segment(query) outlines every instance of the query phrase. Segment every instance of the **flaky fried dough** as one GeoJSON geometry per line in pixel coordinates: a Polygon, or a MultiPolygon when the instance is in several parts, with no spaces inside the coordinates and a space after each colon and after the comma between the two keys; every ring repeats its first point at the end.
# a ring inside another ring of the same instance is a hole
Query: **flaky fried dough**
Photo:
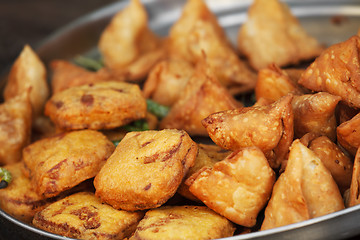
{"type": "Polygon", "coordinates": [[[307,60],[316,57],[321,53],[323,49],[316,39],[308,35],[296,18],[291,12],[287,5],[277,0],[255,0],[248,10],[248,18],[244,24],[240,27],[237,41],[240,51],[247,56],[252,66],[258,70],[267,67],[268,64],[274,63],[281,67],[290,64],[296,64],[303,60],[307,60]]]}
{"type": "Polygon", "coordinates": [[[218,145],[225,149],[235,151],[245,147],[253,146],[257,146],[264,152],[273,168],[278,168],[283,160],[293,139],[293,114],[291,105],[292,95],[288,95],[283,97],[273,104],[264,106],[246,107],[215,113],[205,118],[202,122],[212,140],[218,145]]]}
{"type": "Polygon", "coordinates": [[[26,147],[23,151],[23,159],[25,168],[37,193],[44,197],[50,197],[55,196],[63,191],[72,187],[87,179],[94,177],[105,163],[107,159],[112,153],[115,147],[113,143],[108,140],[104,135],[99,132],[92,130],[84,130],[64,133],[37,141],[26,147]]]}
{"type": "Polygon", "coordinates": [[[222,161],[215,164],[212,168],[206,167],[196,173],[185,182],[189,185],[189,191],[208,206],[208,207],[232,221],[242,226],[251,227],[255,225],[257,216],[259,212],[266,204],[270,197],[273,185],[275,181],[275,174],[269,165],[267,160],[261,150],[256,147],[249,147],[237,152],[232,153],[222,161]]]}
{"type": "Polygon", "coordinates": [[[4,96],[5,100],[8,100],[22,94],[30,89],[30,100],[33,111],[33,119],[34,119],[42,114],[45,103],[49,96],[49,89],[46,77],[46,69],[44,65],[35,52],[31,48],[29,45],[25,45],[23,49],[13,65],[10,71],[8,81],[6,86],[4,90],[4,96]]]}
{"type": "Polygon", "coordinates": [[[359,190],[360,186],[359,187],[360,177],[360,148],[358,148],[358,149],[355,156],[353,168],[352,177],[349,194],[348,199],[346,199],[347,207],[355,206],[356,205],[360,204],[360,194],[359,190]]]}
{"type": "Polygon", "coordinates": [[[301,143],[300,140],[295,140],[291,146],[288,162],[285,172],[281,174],[274,186],[271,198],[265,210],[265,218],[260,230],[265,230],[302,221],[338,211],[344,208],[344,204],[338,188],[329,171],[315,154],[301,143]]]}
{"type": "Polygon", "coordinates": [[[50,100],[46,103],[45,110],[45,114],[48,115],[57,127],[64,130],[89,129],[108,129],[122,126],[128,123],[145,117],[146,113],[146,102],[138,85],[122,82],[109,81],[92,84],[73,87],[53,95],[50,100]]]}
{"type": "Polygon", "coordinates": [[[333,45],[328,48],[309,66],[301,77],[299,83],[307,88],[318,92],[322,91],[331,93],[331,94],[339,96],[350,106],[360,108],[360,74],[359,70],[360,66],[359,52],[360,44],[360,37],[354,36],[347,40],[333,45]]]}
{"type": "Polygon", "coordinates": [[[337,132],[337,140],[340,145],[344,148],[351,154],[352,154],[354,157],[360,145],[360,137],[358,133],[359,133],[360,129],[360,113],[356,115],[351,119],[339,125],[336,130],[337,132]]]}
{"type": "Polygon", "coordinates": [[[144,218],[140,222],[134,234],[129,240],[138,240],[142,239],[153,240],[167,239],[178,240],[185,240],[190,239],[197,240],[214,239],[232,236],[235,230],[234,226],[230,221],[214,212],[205,206],[173,206],[171,207],[167,206],[147,211],[144,218]]]}
{"type": "Polygon", "coordinates": [[[336,106],[341,99],[339,96],[332,95],[328,93],[324,92],[320,92],[315,94],[307,94],[299,96],[294,96],[292,103],[293,110],[294,114],[294,134],[295,138],[301,138],[305,134],[309,132],[314,132],[315,134],[324,135],[328,137],[334,142],[336,138],[336,129],[337,125],[335,113],[336,106]]]}
{"type": "Polygon", "coordinates": [[[158,207],[164,203],[173,196],[188,170],[194,163],[197,152],[197,147],[185,131],[166,129],[168,130],[156,131],[132,132],[127,134],[117,147],[115,151],[95,178],[94,183],[96,190],[96,196],[100,197],[102,201],[107,203],[118,209],[122,209],[130,211],[148,209],[158,207]]]}
{"type": "Polygon", "coordinates": [[[93,193],[81,192],[63,199],[52,204],[36,214],[32,223],[38,228],[57,234],[73,238],[93,240],[97,239],[106,240],[110,239],[115,240],[121,240],[130,236],[143,216],[143,213],[139,212],[128,212],[114,209],[106,204],[102,204],[99,199],[95,197],[93,193]]]}
{"type": "Polygon", "coordinates": [[[20,161],[22,155],[21,151],[26,145],[30,143],[31,132],[32,118],[32,109],[29,97],[29,92],[25,90],[25,92],[6,101],[0,105],[0,165],[14,163],[20,161]]]}
{"type": "Polygon", "coordinates": [[[233,97],[218,81],[211,68],[209,68],[207,63],[201,61],[196,67],[194,75],[190,78],[178,99],[172,107],[169,113],[160,123],[160,129],[170,128],[183,129],[191,135],[207,136],[207,132],[201,123],[202,119],[215,112],[231,109],[241,106],[241,103],[236,101],[233,97]]]}

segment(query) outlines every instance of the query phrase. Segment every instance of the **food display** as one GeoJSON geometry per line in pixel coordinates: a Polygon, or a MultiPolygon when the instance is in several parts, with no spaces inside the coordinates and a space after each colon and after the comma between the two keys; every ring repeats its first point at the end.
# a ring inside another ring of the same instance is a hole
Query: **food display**
{"type": "Polygon", "coordinates": [[[11,69],[3,92],[4,100],[0,108],[0,208],[15,219],[47,232],[70,238],[83,239],[216,239],[262,232],[340,212],[359,204],[359,131],[360,67],[358,54],[360,39],[356,30],[348,40],[325,46],[303,28],[286,4],[278,0],[254,0],[248,9],[247,18],[238,28],[236,45],[232,42],[216,16],[204,0],[185,0],[180,16],[171,26],[166,36],[159,36],[151,28],[148,18],[149,11],[140,0],[130,0],[125,7],[115,14],[99,36],[96,50],[100,58],[76,57],[69,59],[56,58],[46,64],[30,46],[26,45],[11,69]]]}

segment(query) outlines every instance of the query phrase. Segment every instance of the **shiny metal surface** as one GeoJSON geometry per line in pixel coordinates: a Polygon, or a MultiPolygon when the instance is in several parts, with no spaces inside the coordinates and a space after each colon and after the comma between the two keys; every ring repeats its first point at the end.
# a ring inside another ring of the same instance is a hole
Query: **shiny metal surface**
{"type": "MultiPolygon", "coordinates": [[[[293,12],[307,31],[321,42],[327,46],[344,40],[357,33],[360,23],[360,1],[350,0],[337,1],[331,0],[312,1],[308,0],[288,0],[287,2],[293,12]]],[[[45,40],[38,46],[37,51],[42,60],[47,63],[53,59],[69,59],[78,54],[97,54],[96,45],[101,32],[114,14],[128,4],[124,1],[115,3],[83,17],[63,28],[45,40]]],[[[274,229],[226,238],[230,240],[253,239],[344,239],[360,234],[360,205],[321,217],[298,223],[274,229]]],[[[239,26],[245,21],[247,8],[252,1],[244,0],[208,0],[208,5],[218,17],[221,24],[225,29],[229,37],[234,44],[239,26]]],[[[150,28],[160,36],[166,36],[170,27],[180,15],[184,0],[145,0],[144,3],[148,11],[150,28]]],[[[13,239],[70,239],[42,231],[15,219],[0,210],[0,221],[1,227],[0,234],[5,234],[13,239]]]]}

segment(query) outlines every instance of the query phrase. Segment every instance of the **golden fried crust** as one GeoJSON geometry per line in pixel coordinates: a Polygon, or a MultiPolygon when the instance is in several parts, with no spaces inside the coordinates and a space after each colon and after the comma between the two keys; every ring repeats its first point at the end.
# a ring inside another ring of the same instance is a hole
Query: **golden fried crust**
{"type": "Polygon", "coordinates": [[[23,151],[23,159],[26,169],[29,173],[31,181],[35,188],[36,192],[42,196],[47,197],[55,196],[63,191],[72,187],[87,179],[94,177],[112,153],[115,147],[113,143],[108,140],[104,135],[99,132],[92,130],[83,130],[59,134],[53,137],[42,139],[26,147],[23,151]]]}
{"type": "Polygon", "coordinates": [[[360,177],[360,152],[359,148],[356,153],[354,161],[352,176],[351,184],[349,194],[349,198],[348,196],[347,203],[348,207],[354,206],[360,204],[360,194],[359,190],[360,186],[359,187],[360,177]]]}
{"type": "Polygon", "coordinates": [[[144,118],[146,114],[146,101],[141,92],[138,85],[122,82],[109,81],[100,83],[73,87],[53,95],[50,100],[46,103],[45,110],[45,115],[49,116],[56,126],[64,130],[89,129],[108,129],[121,126],[138,119],[144,118]]]}
{"type": "Polygon", "coordinates": [[[212,140],[218,145],[225,149],[235,151],[245,147],[256,146],[262,150],[270,161],[270,165],[274,168],[278,168],[283,160],[293,139],[293,116],[291,104],[292,95],[288,95],[283,97],[273,104],[264,106],[246,107],[221,112],[212,114],[203,120],[202,122],[212,140]]]}
{"type": "Polygon", "coordinates": [[[17,59],[13,65],[9,74],[8,82],[4,90],[4,96],[5,100],[12,98],[25,92],[31,87],[30,100],[33,111],[33,118],[35,118],[42,114],[45,103],[49,96],[49,88],[47,83],[46,74],[46,68],[42,62],[29,45],[25,45],[22,51],[17,59]]]}
{"type": "Polygon", "coordinates": [[[300,61],[313,58],[319,55],[323,49],[314,37],[309,36],[291,12],[287,5],[277,0],[256,0],[250,7],[248,11],[248,20],[240,27],[237,41],[240,51],[248,57],[251,64],[257,70],[267,67],[268,64],[274,63],[281,67],[286,65],[299,63],[300,61]]]}
{"type": "Polygon", "coordinates": [[[31,104],[29,98],[28,92],[26,90],[24,93],[6,101],[0,105],[0,165],[8,164],[13,163],[20,161],[21,157],[21,152],[23,147],[30,143],[31,128],[32,122],[32,111],[31,104]]]}
{"type": "Polygon", "coordinates": [[[139,212],[128,212],[120,210],[116,210],[109,206],[101,203],[99,199],[94,196],[93,193],[81,192],[70,196],[54,203],[49,206],[35,215],[33,222],[34,225],[39,228],[53,233],[73,238],[94,240],[97,239],[105,240],[109,239],[120,240],[131,235],[139,222],[143,216],[143,213],[139,212]]]}
{"type": "Polygon", "coordinates": [[[158,207],[164,203],[174,195],[183,178],[189,169],[194,163],[197,152],[197,147],[185,131],[175,130],[156,131],[132,132],[127,134],[117,147],[115,151],[95,178],[94,183],[96,190],[96,196],[100,197],[102,201],[107,203],[118,209],[122,209],[130,211],[148,209],[158,207]]]}
{"type": "Polygon", "coordinates": [[[265,230],[302,221],[338,211],[344,208],[344,204],[338,188],[329,171],[315,154],[301,143],[300,140],[295,140],[292,145],[290,150],[288,162],[285,172],[281,174],[274,187],[271,198],[265,211],[265,218],[260,230],[265,230]]]}
{"type": "Polygon", "coordinates": [[[336,130],[337,132],[337,140],[340,145],[344,148],[351,154],[352,154],[354,157],[360,144],[360,136],[357,134],[360,130],[360,114],[357,114],[351,119],[339,125],[336,130]]]}
{"type": "Polygon", "coordinates": [[[125,80],[123,75],[117,76],[107,69],[103,68],[96,72],[92,72],[85,69],[81,67],[75,65],[67,61],[61,60],[53,60],[50,64],[51,69],[53,73],[51,83],[52,89],[52,93],[55,94],[71,87],[84,85],[87,84],[94,84],[99,82],[110,81],[121,81],[125,80]]]}
{"type": "Polygon", "coordinates": [[[189,63],[183,60],[178,59],[176,60],[165,60],[157,64],[151,71],[144,85],[143,92],[145,98],[151,98],[156,102],[163,105],[170,106],[174,104],[179,97],[181,97],[181,91],[186,85],[186,84],[194,72],[194,67],[189,63]]]}
{"type": "Polygon", "coordinates": [[[169,113],[160,123],[160,129],[170,128],[183,129],[192,135],[208,136],[206,129],[202,126],[201,121],[206,117],[215,112],[231,109],[241,106],[225,88],[218,81],[212,70],[208,66],[208,64],[204,62],[200,62],[197,66],[194,74],[187,83],[178,100],[172,107],[169,113]]]}
{"type": "Polygon", "coordinates": [[[328,92],[334,95],[340,96],[349,106],[360,108],[360,96],[359,92],[360,88],[359,84],[360,74],[358,70],[360,67],[359,53],[360,41],[360,37],[354,36],[345,41],[334,45],[333,45],[324,51],[306,70],[298,82],[300,84],[314,91],[321,91],[328,92]]]}
{"type": "Polygon", "coordinates": [[[26,222],[31,222],[35,213],[41,210],[51,203],[54,199],[46,199],[35,192],[35,191],[30,181],[22,172],[22,163],[18,163],[9,165],[6,165],[4,168],[8,170],[12,175],[12,180],[8,187],[0,190],[0,208],[17,219],[26,222]]]}
{"type": "Polygon", "coordinates": [[[321,136],[311,141],[308,147],[320,158],[322,162],[325,166],[331,173],[339,188],[342,193],[350,187],[351,179],[352,178],[353,164],[352,160],[333,142],[329,138],[325,136],[321,136]]]}
{"type": "Polygon", "coordinates": [[[165,239],[182,240],[190,239],[199,240],[225,238],[233,235],[235,228],[233,224],[225,218],[221,216],[204,206],[181,206],[163,207],[156,209],[150,210],[146,213],[144,218],[140,222],[134,234],[129,240],[152,240],[165,239]]]}
{"type": "Polygon", "coordinates": [[[231,154],[223,160],[214,164],[213,168],[205,167],[185,182],[189,185],[189,191],[208,206],[208,207],[232,221],[242,226],[251,227],[255,225],[257,216],[259,212],[266,204],[270,197],[273,185],[275,181],[275,174],[269,165],[267,160],[261,150],[256,147],[250,147],[231,154]]]}
{"type": "Polygon", "coordinates": [[[292,103],[293,110],[294,114],[294,134],[295,138],[301,138],[305,134],[309,132],[314,132],[315,134],[324,135],[328,137],[334,142],[336,138],[336,129],[337,125],[335,113],[336,106],[341,99],[339,96],[335,96],[325,92],[321,92],[314,94],[309,94],[298,96],[294,96],[292,103]]]}
{"type": "Polygon", "coordinates": [[[338,125],[340,125],[345,122],[351,119],[357,114],[360,112],[359,108],[355,108],[351,107],[344,102],[342,101],[340,101],[337,106],[336,110],[336,114],[338,125]]]}

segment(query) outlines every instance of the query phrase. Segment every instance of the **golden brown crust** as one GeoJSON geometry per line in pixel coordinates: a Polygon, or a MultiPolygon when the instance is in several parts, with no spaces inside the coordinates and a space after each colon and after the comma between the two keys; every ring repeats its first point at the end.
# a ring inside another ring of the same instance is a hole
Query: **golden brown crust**
{"type": "Polygon", "coordinates": [[[188,170],[194,163],[197,152],[197,147],[185,131],[175,130],[163,130],[157,131],[131,132],[127,134],[117,147],[115,151],[95,178],[94,183],[96,190],[96,196],[100,197],[102,201],[107,203],[118,209],[122,209],[132,211],[158,207],[164,203],[173,196],[188,170]]]}
{"type": "Polygon", "coordinates": [[[146,102],[142,94],[138,85],[122,82],[109,81],[69,88],[52,96],[45,106],[45,114],[49,116],[56,126],[64,130],[89,129],[107,129],[122,126],[128,123],[145,117],[146,113],[146,102]]]}
{"type": "Polygon", "coordinates": [[[349,193],[348,199],[346,199],[347,207],[355,206],[356,205],[360,204],[360,190],[359,192],[360,186],[359,187],[360,177],[360,150],[358,149],[355,156],[353,168],[351,184],[349,193]]]}
{"type": "Polygon", "coordinates": [[[360,144],[360,136],[357,134],[360,130],[360,114],[357,114],[351,119],[339,125],[336,130],[337,132],[337,140],[339,144],[349,152],[354,157],[360,144]]]}
{"type": "Polygon", "coordinates": [[[39,195],[46,197],[56,196],[63,191],[72,187],[87,179],[94,177],[105,163],[107,159],[112,153],[115,147],[104,135],[99,132],[91,130],[83,130],[59,134],[53,137],[42,139],[26,147],[23,151],[23,156],[24,164],[30,176],[32,184],[39,195]]]}
{"type": "Polygon", "coordinates": [[[114,209],[107,205],[102,203],[92,193],[82,192],[70,196],[54,203],[49,206],[35,215],[33,222],[34,225],[39,228],[50,232],[68,237],[74,238],[94,240],[97,239],[105,240],[109,239],[120,240],[130,236],[132,234],[143,215],[141,212],[128,212],[114,209]]]}
{"type": "Polygon", "coordinates": [[[199,240],[223,238],[232,236],[235,230],[235,228],[233,224],[225,218],[221,216],[204,206],[187,206],[160,207],[162,208],[150,210],[146,213],[145,217],[140,222],[134,234],[129,240],[142,240],[169,239],[178,240],[195,239],[199,240]]]}

